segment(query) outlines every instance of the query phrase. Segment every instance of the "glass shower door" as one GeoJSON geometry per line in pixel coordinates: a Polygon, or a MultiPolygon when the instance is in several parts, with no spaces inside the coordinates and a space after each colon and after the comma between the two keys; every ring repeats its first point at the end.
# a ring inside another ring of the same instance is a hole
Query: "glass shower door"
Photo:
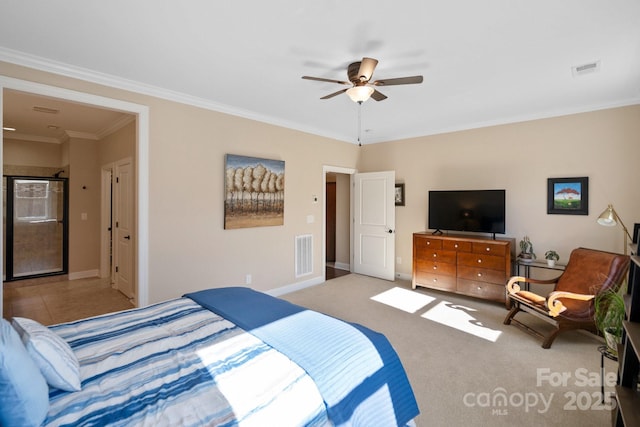
{"type": "Polygon", "coordinates": [[[55,179],[28,177],[7,177],[7,260],[5,272],[8,281],[30,277],[67,273],[67,227],[66,214],[67,210],[66,193],[67,182],[65,178],[55,179]]]}

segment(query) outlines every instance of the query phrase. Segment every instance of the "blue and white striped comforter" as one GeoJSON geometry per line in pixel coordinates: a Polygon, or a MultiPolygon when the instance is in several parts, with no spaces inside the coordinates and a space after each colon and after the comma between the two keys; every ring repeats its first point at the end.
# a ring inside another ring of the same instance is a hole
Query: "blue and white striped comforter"
{"type": "Polygon", "coordinates": [[[181,298],[143,308],[53,326],[50,328],[68,341],[79,359],[82,387],[80,392],[65,392],[55,389],[50,390],[50,408],[45,426],[79,425],[162,426],[198,426],[205,425],[228,426],[329,426],[323,400],[311,378],[295,363],[257,338],[187,298],[181,298]]]}

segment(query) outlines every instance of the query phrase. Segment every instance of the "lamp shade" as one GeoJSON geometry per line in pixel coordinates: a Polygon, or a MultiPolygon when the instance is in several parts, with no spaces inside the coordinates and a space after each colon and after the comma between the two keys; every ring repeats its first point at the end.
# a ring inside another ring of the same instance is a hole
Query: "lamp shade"
{"type": "Polygon", "coordinates": [[[613,208],[613,207],[610,203],[607,208],[601,213],[597,220],[597,223],[604,226],[614,226],[618,223],[618,218],[617,214],[613,208]]]}
{"type": "Polygon", "coordinates": [[[356,86],[349,88],[346,92],[352,101],[359,103],[363,102],[369,99],[369,97],[373,94],[374,90],[371,86],[356,86]]]}

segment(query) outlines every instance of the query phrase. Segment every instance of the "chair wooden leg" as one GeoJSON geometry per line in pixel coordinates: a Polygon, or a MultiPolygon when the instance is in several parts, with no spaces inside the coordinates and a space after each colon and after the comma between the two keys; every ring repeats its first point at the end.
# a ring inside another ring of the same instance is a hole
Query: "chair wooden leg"
{"type": "Polygon", "coordinates": [[[550,334],[545,337],[542,344],[542,348],[545,349],[549,349],[557,336],[561,331],[562,330],[558,327],[558,328],[554,329],[550,334]]]}
{"type": "Polygon", "coordinates": [[[513,303],[511,308],[508,313],[503,322],[503,324],[508,325],[510,325],[513,318],[520,310],[518,305],[517,303],[513,303]]]}

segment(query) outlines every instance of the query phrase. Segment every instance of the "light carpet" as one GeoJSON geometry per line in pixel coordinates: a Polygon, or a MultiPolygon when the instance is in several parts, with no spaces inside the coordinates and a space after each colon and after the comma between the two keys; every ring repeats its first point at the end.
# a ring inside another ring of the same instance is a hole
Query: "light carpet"
{"type": "MultiPolygon", "coordinates": [[[[600,381],[600,354],[597,349],[604,341],[588,332],[570,331],[559,335],[549,350],[542,349],[540,341],[515,326],[502,324],[507,312],[504,305],[422,288],[412,291],[410,282],[401,280],[392,282],[351,274],[280,297],[286,300],[347,321],[359,323],[386,335],[400,356],[412,385],[421,413],[416,420],[417,426],[606,426],[611,425],[611,403],[601,404],[600,381]]],[[[605,358],[605,395],[613,392],[618,364],[605,358]]],[[[540,328],[551,326],[525,313],[520,313],[516,318],[533,321],[540,328]]]]}

